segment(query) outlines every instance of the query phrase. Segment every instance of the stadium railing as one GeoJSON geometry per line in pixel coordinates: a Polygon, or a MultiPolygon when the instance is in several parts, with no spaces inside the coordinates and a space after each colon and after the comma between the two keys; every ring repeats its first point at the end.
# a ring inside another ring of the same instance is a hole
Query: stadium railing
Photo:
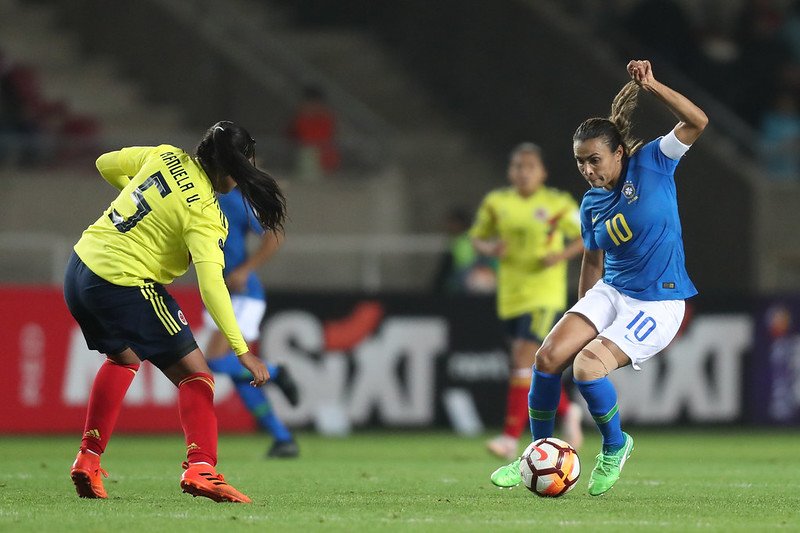
{"type": "MultiPolygon", "coordinates": [[[[289,288],[307,287],[315,289],[375,292],[400,288],[415,290],[427,290],[437,258],[447,248],[447,236],[440,234],[402,235],[390,234],[356,235],[352,234],[320,235],[290,235],[276,257],[264,267],[262,275],[272,288],[289,288]]],[[[6,232],[0,232],[0,283],[48,284],[59,285],[63,282],[64,268],[72,250],[73,240],[54,234],[39,232],[6,232]]],[[[179,279],[179,282],[192,282],[193,276],[179,279]]]]}

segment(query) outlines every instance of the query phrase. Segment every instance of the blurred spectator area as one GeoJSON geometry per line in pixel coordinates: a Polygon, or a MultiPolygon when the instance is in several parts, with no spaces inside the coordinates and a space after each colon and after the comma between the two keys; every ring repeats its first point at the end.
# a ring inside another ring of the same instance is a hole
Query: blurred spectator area
{"type": "Polygon", "coordinates": [[[758,160],[761,177],[773,181],[800,182],[800,27],[800,3],[796,0],[620,0],[613,2],[590,0],[571,0],[560,6],[581,19],[595,36],[608,35],[617,51],[638,57],[650,57],[669,68],[667,72],[671,79],[689,78],[696,89],[707,93],[722,106],[723,126],[739,150],[758,160]]]}
{"type": "Polygon", "coordinates": [[[0,167],[43,167],[85,163],[96,150],[95,145],[99,131],[99,124],[94,116],[72,109],[69,101],[60,95],[52,95],[42,83],[42,77],[37,65],[25,61],[6,52],[2,42],[0,42],[0,167]]]}
{"type": "MultiPolygon", "coordinates": [[[[585,188],[574,167],[570,140],[575,127],[586,117],[607,114],[611,99],[625,81],[624,63],[634,55],[653,58],[659,76],[698,102],[711,115],[712,127],[681,164],[678,179],[689,270],[704,292],[750,292],[800,287],[800,242],[792,229],[798,225],[796,179],[769,180],[758,159],[770,155],[759,132],[759,112],[780,111],[772,123],[783,146],[793,147],[793,109],[779,100],[763,102],[764,87],[740,72],[752,46],[734,39],[760,29],[738,30],[742,23],[756,17],[792,36],[789,3],[779,1],[779,22],[760,11],[752,17],[743,13],[771,2],[729,1],[485,1],[253,0],[123,1],[116,10],[101,1],[2,0],[2,50],[37,68],[44,93],[98,122],[96,152],[125,145],[170,142],[191,150],[204,128],[221,118],[240,122],[256,136],[259,161],[285,182],[290,218],[285,248],[263,272],[269,285],[294,288],[427,290],[446,242],[440,223],[451,206],[476,207],[485,192],[504,185],[508,148],[526,139],[539,143],[546,152],[551,184],[581,197],[585,188]],[[303,181],[294,175],[296,158],[287,128],[308,84],[321,87],[336,117],[337,169],[321,180],[303,181]],[[641,32],[636,15],[653,25],[662,18],[670,27],[641,32]],[[670,47],[670,35],[684,36],[670,47]]],[[[16,272],[18,281],[41,276],[20,265],[58,263],[58,259],[27,261],[24,254],[8,255],[24,231],[45,250],[53,239],[71,244],[113,197],[88,164],[65,174],[50,167],[40,172],[13,171],[0,213],[2,273],[16,272]]],[[[668,132],[675,119],[651,100],[643,97],[636,118],[638,136],[649,138],[668,132]]],[[[791,149],[780,167],[791,176],[791,149]]],[[[782,79],[792,81],[791,67],[782,79]]]]}
{"type": "Polygon", "coordinates": [[[788,88],[800,96],[800,4],[793,0],[565,0],[560,6],[585,21],[594,36],[607,35],[619,50],[639,56],[645,55],[659,62],[667,62],[726,105],[753,127],[758,127],[765,112],[777,93],[788,88]]]}

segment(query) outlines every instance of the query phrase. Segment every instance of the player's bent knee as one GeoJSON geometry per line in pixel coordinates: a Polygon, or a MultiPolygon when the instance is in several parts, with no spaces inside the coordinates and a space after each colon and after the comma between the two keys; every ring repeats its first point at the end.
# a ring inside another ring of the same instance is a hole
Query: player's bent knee
{"type": "Polygon", "coordinates": [[[594,339],[581,350],[575,359],[573,366],[573,370],[574,376],[577,381],[592,381],[603,378],[618,367],[616,359],[610,349],[604,345],[599,339],[594,339]]]}
{"type": "Polygon", "coordinates": [[[535,368],[541,372],[548,373],[556,373],[561,372],[566,365],[563,357],[559,357],[556,350],[554,350],[551,344],[545,342],[537,351],[535,357],[535,368]]]}

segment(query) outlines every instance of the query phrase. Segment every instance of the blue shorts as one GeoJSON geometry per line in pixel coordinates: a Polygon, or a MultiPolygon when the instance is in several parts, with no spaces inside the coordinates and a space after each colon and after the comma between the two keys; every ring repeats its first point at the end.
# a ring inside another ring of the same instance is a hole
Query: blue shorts
{"type": "Polygon", "coordinates": [[[140,287],[129,287],[112,284],[92,272],[74,251],[66,268],[64,287],[65,300],[71,313],[80,326],[89,348],[107,354],[116,355],[128,348],[132,349],[141,360],[148,360],[162,370],[167,368],[195,349],[197,344],[185,318],[177,303],[161,284],[150,282],[140,287]]]}
{"type": "Polygon", "coordinates": [[[563,315],[563,311],[544,308],[539,308],[528,313],[524,313],[510,319],[504,320],[505,331],[507,336],[514,340],[518,339],[532,341],[541,344],[549,332],[563,315]]]}

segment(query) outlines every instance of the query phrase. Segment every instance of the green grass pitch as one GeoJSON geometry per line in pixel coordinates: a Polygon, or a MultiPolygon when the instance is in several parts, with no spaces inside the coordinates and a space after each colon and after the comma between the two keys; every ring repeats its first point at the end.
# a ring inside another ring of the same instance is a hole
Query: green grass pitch
{"type": "Polygon", "coordinates": [[[636,447],[617,485],[603,497],[589,497],[585,490],[599,440],[592,435],[581,452],[583,473],[574,491],[558,499],[540,499],[521,486],[512,490],[494,489],[487,477],[500,463],[485,453],[482,438],[462,438],[446,433],[410,432],[362,432],[341,440],[306,434],[299,435],[302,457],[297,460],[264,460],[268,440],[262,435],[222,435],[220,441],[220,470],[229,481],[255,501],[252,505],[219,504],[181,493],[178,484],[183,446],[181,436],[114,436],[102,464],[112,477],[107,479],[108,501],[77,499],[67,472],[76,451],[78,437],[0,437],[0,531],[74,532],[279,531],[331,530],[336,531],[552,531],[564,529],[586,531],[747,531],[800,530],[800,432],[756,430],[671,431],[632,429],[636,447]]]}

